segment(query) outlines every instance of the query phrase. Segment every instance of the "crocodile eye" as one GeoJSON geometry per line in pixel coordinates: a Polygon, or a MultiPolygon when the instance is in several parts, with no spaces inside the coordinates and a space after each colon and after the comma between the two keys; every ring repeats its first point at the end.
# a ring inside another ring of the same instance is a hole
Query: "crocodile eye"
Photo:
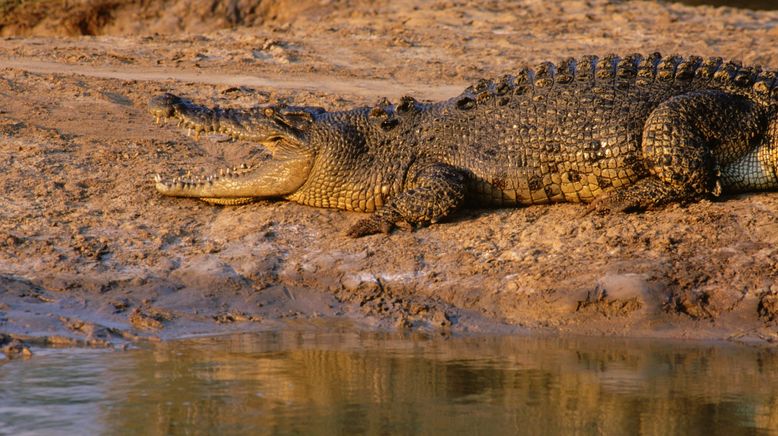
{"type": "Polygon", "coordinates": [[[264,109],[263,113],[265,117],[270,118],[274,116],[275,112],[273,108],[269,108],[269,107],[264,109]]]}

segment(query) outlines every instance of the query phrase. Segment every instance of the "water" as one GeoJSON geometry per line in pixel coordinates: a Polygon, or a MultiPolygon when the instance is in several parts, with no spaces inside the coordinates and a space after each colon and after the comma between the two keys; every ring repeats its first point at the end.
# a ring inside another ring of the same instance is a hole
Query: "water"
{"type": "Polygon", "coordinates": [[[700,5],[723,6],[759,10],[778,10],[778,0],[670,0],[680,3],[696,6],[700,5]]]}
{"type": "Polygon", "coordinates": [[[198,339],[165,343],[152,348],[126,352],[41,350],[31,361],[11,361],[0,366],[0,434],[310,434],[704,434],[709,435],[778,434],[778,352],[741,346],[616,340],[515,338],[466,338],[423,340],[371,334],[287,332],[198,339]]]}

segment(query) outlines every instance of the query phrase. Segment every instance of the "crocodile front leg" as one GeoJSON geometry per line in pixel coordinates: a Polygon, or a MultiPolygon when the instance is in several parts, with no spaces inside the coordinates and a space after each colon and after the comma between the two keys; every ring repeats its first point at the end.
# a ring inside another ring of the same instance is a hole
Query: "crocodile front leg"
{"type": "Polygon", "coordinates": [[[402,192],[390,199],[388,203],[368,218],[359,221],[348,230],[347,235],[353,237],[359,237],[377,233],[389,233],[399,222],[404,222],[414,226],[437,222],[459,207],[464,201],[466,188],[464,174],[448,165],[437,164],[419,165],[412,167],[402,192]]]}

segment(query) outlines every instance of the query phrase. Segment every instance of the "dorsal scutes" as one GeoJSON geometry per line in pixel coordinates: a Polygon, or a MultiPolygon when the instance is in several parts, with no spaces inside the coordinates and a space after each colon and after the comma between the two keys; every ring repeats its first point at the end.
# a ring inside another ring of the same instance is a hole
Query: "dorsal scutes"
{"type": "Polygon", "coordinates": [[[773,102],[778,103],[778,72],[764,70],[759,66],[743,66],[739,61],[725,61],[719,57],[703,58],[699,56],[686,56],[674,55],[663,57],[658,51],[647,55],[633,53],[622,57],[612,54],[601,57],[588,55],[577,58],[566,58],[556,63],[543,62],[531,67],[524,67],[518,70],[515,75],[507,75],[495,80],[480,79],[455,99],[455,107],[461,110],[471,110],[483,104],[507,105],[513,95],[534,94],[538,95],[552,93],[554,89],[566,86],[581,86],[580,83],[587,83],[591,86],[613,86],[620,89],[625,89],[631,86],[655,86],[688,87],[692,89],[713,88],[750,96],[766,104],[773,102]]]}
{"type": "Polygon", "coordinates": [[[534,67],[535,75],[535,88],[552,88],[554,84],[557,68],[552,62],[543,62],[534,67]]]}

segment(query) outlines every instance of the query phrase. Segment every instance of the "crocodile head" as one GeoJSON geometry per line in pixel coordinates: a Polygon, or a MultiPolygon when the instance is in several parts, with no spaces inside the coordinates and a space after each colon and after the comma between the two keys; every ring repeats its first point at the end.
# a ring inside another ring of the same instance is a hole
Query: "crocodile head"
{"type": "Polygon", "coordinates": [[[248,110],[214,109],[199,106],[172,94],[163,94],[152,99],[149,104],[149,112],[159,121],[163,119],[177,119],[180,125],[194,131],[196,138],[202,133],[222,133],[234,138],[260,143],[270,151],[272,158],[253,168],[245,167],[223,170],[216,174],[203,177],[177,178],[166,180],[159,176],[155,177],[156,189],[166,196],[195,197],[212,203],[229,204],[245,203],[260,198],[288,196],[293,193],[303,185],[308,178],[316,153],[308,139],[308,134],[318,115],[324,112],[322,108],[308,107],[297,107],[282,105],[259,107],[248,110]]]}

